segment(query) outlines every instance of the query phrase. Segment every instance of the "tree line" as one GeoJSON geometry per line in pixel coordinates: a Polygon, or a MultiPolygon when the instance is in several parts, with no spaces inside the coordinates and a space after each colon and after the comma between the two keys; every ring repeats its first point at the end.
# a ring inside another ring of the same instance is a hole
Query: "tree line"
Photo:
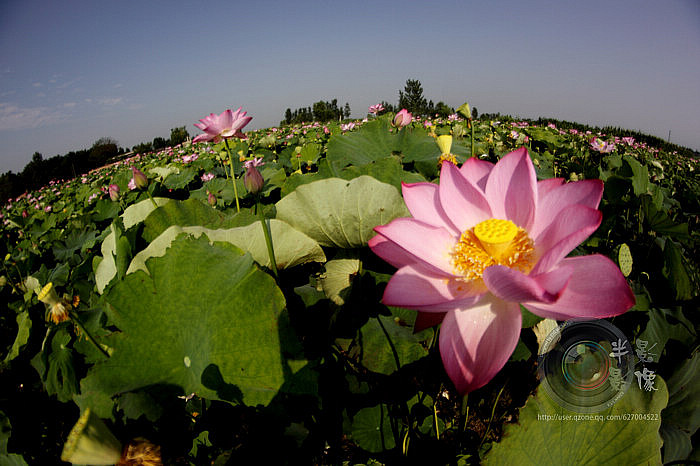
{"type": "MultiPolygon", "coordinates": [[[[453,108],[441,101],[436,104],[424,97],[422,85],[419,80],[408,79],[403,90],[399,90],[399,99],[397,105],[393,105],[385,101],[381,102],[383,109],[379,114],[390,112],[394,113],[404,108],[414,116],[425,117],[432,117],[436,116],[444,118],[456,112],[453,108]]],[[[343,108],[337,106],[337,98],[329,102],[321,100],[308,107],[302,107],[292,111],[291,108],[287,108],[279,126],[285,125],[313,122],[326,122],[336,120],[342,120],[350,117],[350,107],[347,102],[343,108]]]]}
{"type": "MultiPolygon", "coordinates": [[[[21,172],[17,173],[10,171],[0,175],[0,202],[4,202],[8,199],[16,197],[25,192],[38,189],[48,184],[51,180],[75,178],[92,170],[103,166],[109,163],[116,157],[130,152],[127,148],[120,147],[117,141],[108,137],[102,137],[93,143],[90,148],[71,152],[46,159],[38,151],[33,154],[32,159],[21,172]]],[[[171,129],[170,139],[158,137],[151,142],[142,143],[133,147],[133,153],[144,153],[179,144],[187,140],[189,136],[185,126],[171,129]]]]}
{"type": "Polygon", "coordinates": [[[321,100],[308,107],[302,107],[292,111],[291,108],[287,108],[284,115],[284,119],[280,122],[280,126],[287,124],[292,124],[315,121],[322,122],[337,120],[341,121],[346,118],[350,118],[351,110],[348,102],[345,103],[344,107],[339,107],[337,98],[329,102],[321,100]]]}

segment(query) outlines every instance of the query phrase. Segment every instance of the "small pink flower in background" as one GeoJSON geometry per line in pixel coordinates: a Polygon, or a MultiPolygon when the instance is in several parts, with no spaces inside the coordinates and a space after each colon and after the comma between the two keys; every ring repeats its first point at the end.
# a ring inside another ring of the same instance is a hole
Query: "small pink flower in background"
{"type": "Polygon", "coordinates": [[[433,126],[431,122],[426,120],[423,124],[424,128],[427,128],[433,126]]]}
{"type": "Polygon", "coordinates": [[[45,213],[46,212],[51,212],[52,210],[52,206],[49,205],[44,208],[45,213]]]}
{"type": "Polygon", "coordinates": [[[193,153],[195,154],[186,155],[182,157],[182,161],[185,163],[189,163],[194,161],[198,159],[199,155],[197,153],[193,153]]]}
{"type": "Polygon", "coordinates": [[[370,113],[375,115],[380,112],[384,110],[383,104],[379,103],[374,105],[369,106],[368,111],[370,113]]]}
{"type": "Polygon", "coordinates": [[[622,137],[621,140],[626,144],[631,146],[633,145],[635,141],[633,137],[622,137]]]}
{"type": "Polygon", "coordinates": [[[557,129],[556,125],[552,123],[550,123],[546,126],[548,126],[548,128],[555,129],[557,129]]]}
{"type": "Polygon", "coordinates": [[[355,128],[355,123],[353,122],[352,122],[345,124],[341,124],[340,127],[343,132],[349,131],[355,128]]]}
{"type": "Polygon", "coordinates": [[[28,212],[25,210],[22,211],[22,216],[23,218],[27,218],[28,216],[28,212]]]}
{"type": "Polygon", "coordinates": [[[325,134],[329,134],[330,132],[329,128],[326,125],[325,127],[324,125],[323,130],[325,134]]]}
{"type": "Polygon", "coordinates": [[[222,139],[226,139],[234,136],[243,139],[247,137],[240,130],[251,121],[253,117],[246,117],[247,112],[241,112],[242,108],[241,106],[235,113],[228,109],[219,115],[212,113],[199,121],[202,122],[193,124],[205,133],[194,138],[192,142],[203,142],[212,141],[216,143],[220,142],[222,139]]]}
{"type": "Polygon", "coordinates": [[[472,391],[488,383],[508,361],[519,339],[521,328],[520,304],[539,316],[558,320],[603,318],[622,314],[634,304],[634,295],[618,267],[608,258],[599,254],[566,258],[568,254],[597,229],[603,218],[597,207],[603,195],[603,184],[599,179],[566,183],[560,178],[537,181],[535,170],[526,149],[522,148],[506,155],[496,164],[474,158],[468,160],[459,168],[448,162],[442,164],[439,185],[426,182],[403,185],[403,197],[413,218],[398,218],[386,225],[375,228],[377,235],[368,242],[373,252],[399,269],[388,282],[383,298],[383,304],[419,310],[416,331],[442,322],[439,340],[440,353],[447,373],[460,393],[472,391]]]}
{"type": "Polygon", "coordinates": [[[521,134],[514,130],[513,129],[510,133],[509,137],[513,139],[517,139],[520,135],[521,134]]]}
{"type": "Polygon", "coordinates": [[[207,173],[201,176],[201,180],[204,182],[207,182],[215,178],[215,175],[212,173],[207,173]]]}
{"type": "Polygon", "coordinates": [[[137,188],[133,178],[128,182],[128,188],[133,191],[134,190],[138,189],[137,188]]]}
{"type": "Polygon", "coordinates": [[[456,121],[459,117],[456,113],[454,114],[450,114],[447,118],[447,120],[451,122],[456,121]]]}
{"type": "Polygon", "coordinates": [[[594,137],[590,144],[591,148],[596,151],[603,153],[609,153],[615,150],[615,144],[606,142],[601,139],[594,137]]]}
{"type": "Polygon", "coordinates": [[[393,126],[400,128],[406,126],[411,123],[412,119],[412,114],[405,109],[400,110],[395,116],[393,120],[393,126]]]}

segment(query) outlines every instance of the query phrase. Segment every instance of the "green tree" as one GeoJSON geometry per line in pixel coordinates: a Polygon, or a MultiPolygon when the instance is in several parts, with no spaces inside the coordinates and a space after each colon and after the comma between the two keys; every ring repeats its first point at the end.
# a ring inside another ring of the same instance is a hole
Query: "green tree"
{"type": "Polygon", "coordinates": [[[160,137],[157,137],[153,139],[152,146],[154,150],[159,150],[164,148],[167,147],[167,142],[164,138],[160,137]]]}
{"type": "Polygon", "coordinates": [[[348,102],[346,102],[344,108],[344,118],[350,118],[351,112],[351,110],[348,102]]]}
{"type": "Polygon", "coordinates": [[[399,91],[399,103],[398,108],[403,109],[404,108],[414,115],[425,115],[428,108],[428,104],[426,99],[423,95],[423,91],[422,86],[419,80],[408,79],[403,91],[399,91]]]}
{"type": "Polygon", "coordinates": [[[476,107],[473,107],[472,110],[472,117],[473,119],[477,119],[479,115],[479,113],[476,107]]]}
{"type": "Polygon", "coordinates": [[[454,109],[445,104],[445,103],[441,101],[440,100],[435,107],[435,112],[438,116],[442,118],[446,118],[450,115],[454,113],[454,109]]]}
{"type": "Polygon", "coordinates": [[[186,141],[190,136],[185,126],[173,128],[170,133],[170,139],[169,143],[172,147],[182,143],[186,141]]]}

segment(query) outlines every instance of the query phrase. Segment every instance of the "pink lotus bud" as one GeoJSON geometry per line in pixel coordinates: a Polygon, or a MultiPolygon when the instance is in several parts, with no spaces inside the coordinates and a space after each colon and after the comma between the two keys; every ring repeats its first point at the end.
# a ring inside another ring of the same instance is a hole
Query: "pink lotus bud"
{"type": "Polygon", "coordinates": [[[394,126],[400,128],[406,126],[411,123],[412,119],[412,114],[405,109],[403,109],[397,113],[394,118],[393,123],[394,126]]]}
{"type": "Polygon", "coordinates": [[[209,191],[207,191],[207,200],[209,205],[213,207],[216,206],[217,202],[216,196],[212,193],[209,191]]]}
{"type": "Polygon", "coordinates": [[[118,185],[114,184],[110,184],[108,189],[110,198],[112,201],[116,201],[119,199],[120,189],[118,185]]]}
{"type": "Polygon", "coordinates": [[[261,191],[264,184],[264,180],[262,176],[256,167],[263,165],[262,158],[254,158],[256,159],[245,162],[246,172],[244,176],[244,184],[247,190],[252,194],[256,194],[261,191]]]}
{"type": "Polygon", "coordinates": [[[135,187],[138,189],[145,189],[148,185],[148,179],[144,173],[132,166],[133,179],[135,187]]]}

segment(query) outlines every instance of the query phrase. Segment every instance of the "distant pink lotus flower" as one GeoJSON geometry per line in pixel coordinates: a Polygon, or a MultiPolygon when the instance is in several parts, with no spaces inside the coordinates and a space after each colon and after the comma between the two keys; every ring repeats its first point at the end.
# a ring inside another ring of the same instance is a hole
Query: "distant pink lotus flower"
{"type": "Polygon", "coordinates": [[[200,142],[213,141],[217,143],[224,139],[232,137],[247,138],[240,130],[251,121],[252,117],[245,116],[248,112],[241,112],[242,106],[235,113],[228,109],[219,115],[212,113],[199,121],[202,122],[193,124],[205,133],[194,138],[192,142],[200,142]]]}
{"type": "Polygon", "coordinates": [[[406,126],[411,123],[412,119],[412,114],[405,109],[400,110],[395,116],[393,120],[393,125],[399,128],[406,126]]]}
{"type": "Polygon", "coordinates": [[[594,137],[590,144],[591,148],[598,152],[605,153],[609,153],[615,150],[615,143],[609,143],[601,139],[594,137]]]}
{"type": "Polygon", "coordinates": [[[541,317],[563,320],[574,318],[594,319],[619,315],[634,305],[634,296],[623,275],[611,260],[601,255],[564,257],[598,228],[603,216],[597,208],[603,194],[603,184],[599,179],[567,183],[561,178],[538,181],[526,148],[521,148],[504,156],[496,165],[472,157],[459,168],[450,162],[442,163],[440,185],[427,182],[403,185],[403,197],[413,218],[398,218],[386,225],[374,228],[377,234],[368,244],[375,253],[398,268],[385,289],[383,304],[418,310],[417,330],[442,322],[439,345],[444,367],[460,393],[472,391],[486,384],[507,362],[519,339],[521,328],[520,304],[541,317]]]}
{"type": "Polygon", "coordinates": [[[369,106],[368,111],[370,113],[375,115],[380,112],[384,110],[383,104],[379,103],[374,105],[369,106]]]}
{"type": "Polygon", "coordinates": [[[207,182],[213,179],[214,179],[215,175],[212,173],[207,173],[201,176],[201,180],[204,182],[207,182]]]}
{"type": "Polygon", "coordinates": [[[633,145],[635,141],[634,137],[622,137],[621,140],[626,144],[631,146],[633,145]]]}
{"type": "Polygon", "coordinates": [[[340,127],[343,132],[349,131],[355,128],[355,123],[353,122],[352,122],[345,124],[341,124],[340,127]]]}

